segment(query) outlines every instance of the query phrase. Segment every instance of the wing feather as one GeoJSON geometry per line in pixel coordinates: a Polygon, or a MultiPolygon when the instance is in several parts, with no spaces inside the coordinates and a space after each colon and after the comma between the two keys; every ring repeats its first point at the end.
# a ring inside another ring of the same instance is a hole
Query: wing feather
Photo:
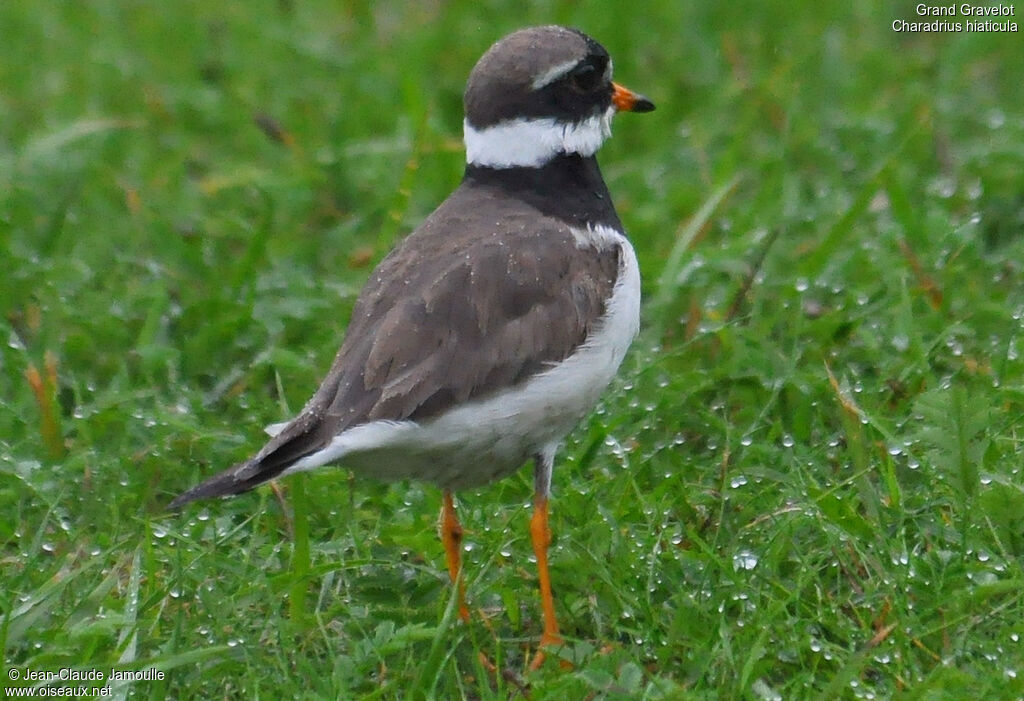
{"type": "Polygon", "coordinates": [[[356,301],[344,343],[323,383],[299,415],[266,443],[256,456],[214,477],[175,500],[175,507],[197,498],[241,492],[274,477],[304,457],[321,449],[346,428],[372,420],[422,420],[438,415],[455,404],[496,394],[572,354],[599,322],[619,274],[620,252],[618,245],[582,247],[565,222],[538,216],[538,211],[518,201],[498,202],[500,211],[485,218],[459,199],[467,194],[462,187],[379,265],[356,301]]]}

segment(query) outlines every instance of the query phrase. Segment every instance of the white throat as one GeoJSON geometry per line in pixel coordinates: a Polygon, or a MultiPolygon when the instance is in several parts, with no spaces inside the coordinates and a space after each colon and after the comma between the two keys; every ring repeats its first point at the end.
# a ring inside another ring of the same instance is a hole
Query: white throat
{"type": "Polygon", "coordinates": [[[496,168],[525,167],[540,167],[560,154],[577,154],[587,157],[593,155],[611,134],[611,120],[616,108],[612,106],[602,114],[593,116],[575,124],[561,123],[552,118],[520,118],[504,121],[490,127],[477,129],[464,119],[464,136],[467,164],[496,168]]]}

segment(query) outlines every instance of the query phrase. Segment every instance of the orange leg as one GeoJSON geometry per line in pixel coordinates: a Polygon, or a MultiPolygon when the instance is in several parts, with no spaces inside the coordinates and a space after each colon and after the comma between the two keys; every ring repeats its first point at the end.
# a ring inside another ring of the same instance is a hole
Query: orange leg
{"type": "MultiPolygon", "coordinates": [[[[534,510],[530,525],[531,537],[538,568],[541,600],[544,622],[544,629],[540,642],[540,648],[560,644],[563,640],[560,635],[556,618],[547,559],[547,552],[551,539],[548,521],[548,498],[539,494],[535,499],[534,510]]],[[[537,669],[543,664],[545,657],[544,650],[539,648],[530,665],[531,669],[537,669]]]]}
{"type": "Polygon", "coordinates": [[[439,527],[441,539],[445,548],[447,564],[452,583],[457,586],[457,593],[460,618],[464,621],[469,621],[469,612],[465,602],[465,592],[464,583],[461,577],[460,555],[463,530],[456,515],[452,493],[448,490],[444,490],[439,527]]]}

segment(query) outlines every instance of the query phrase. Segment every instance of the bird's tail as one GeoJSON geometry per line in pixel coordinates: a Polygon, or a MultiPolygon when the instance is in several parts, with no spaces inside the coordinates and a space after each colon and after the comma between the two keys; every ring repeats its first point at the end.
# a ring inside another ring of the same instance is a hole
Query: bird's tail
{"type": "Polygon", "coordinates": [[[323,418],[334,395],[322,387],[303,411],[291,421],[268,426],[266,430],[272,437],[254,457],[228,468],[178,496],[168,505],[168,509],[177,509],[193,501],[243,493],[279,476],[296,463],[307,456],[317,452],[330,442],[333,434],[323,422],[323,418]]]}
{"type": "Polygon", "coordinates": [[[246,492],[278,476],[285,469],[287,465],[268,463],[257,456],[219,473],[181,494],[168,505],[168,509],[175,510],[193,501],[204,499],[234,495],[246,492]]]}

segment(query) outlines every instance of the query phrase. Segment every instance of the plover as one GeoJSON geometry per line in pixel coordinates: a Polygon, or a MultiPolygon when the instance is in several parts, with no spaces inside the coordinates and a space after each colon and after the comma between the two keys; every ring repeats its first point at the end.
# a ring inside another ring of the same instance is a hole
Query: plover
{"type": "MultiPolygon", "coordinates": [[[[239,494],[269,480],[335,463],[359,475],[385,480],[419,479],[433,482],[443,490],[440,530],[451,578],[457,584],[461,617],[468,617],[459,580],[461,529],[456,514],[452,492],[498,480],[533,460],[535,497],[530,529],[538,566],[544,625],[540,648],[560,642],[548,570],[548,505],[554,456],[565,436],[595,405],[620,365],[639,326],[640,278],[636,256],[626,237],[595,158],[617,111],[648,112],[654,103],[612,81],[612,60],[600,44],[578,30],[544,25],[517,31],[492,45],[470,73],[464,98],[465,175],[459,187],[379,264],[357,298],[343,345],[319,388],[295,419],[267,430],[273,437],[251,458],[212,477],[172,500],[171,509],[199,499],[239,494]]],[[[540,650],[532,665],[544,659],[540,650]]]]}

